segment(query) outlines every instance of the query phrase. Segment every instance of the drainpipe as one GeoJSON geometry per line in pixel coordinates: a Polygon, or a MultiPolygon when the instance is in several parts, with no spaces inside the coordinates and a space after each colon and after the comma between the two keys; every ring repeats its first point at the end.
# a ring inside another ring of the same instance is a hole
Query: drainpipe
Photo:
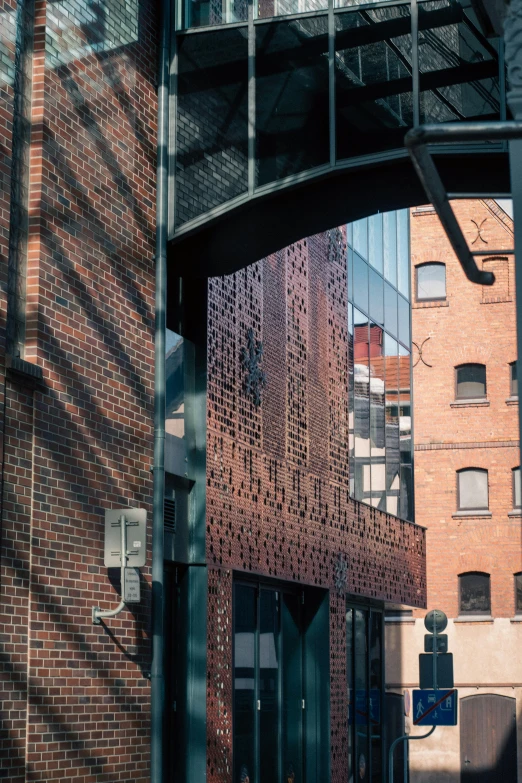
{"type": "Polygon", "coordinates": [[[170,21],[170,0],[162,0],[158,85],[157,191],[156,196],[156,258],[155,329],[154,427],[153,504],[152,553],[152,653],[151,676],[151,783],[163,783],[163,726],[164,704],[164,667],[163,658],[164,636],[164,586],[163,582],[164,568],[164,488],[165,484],[164,467],[165,433],[165,355],[167,236],[168,192],[167,188],[168,174],[168,88],[170,21]]]}

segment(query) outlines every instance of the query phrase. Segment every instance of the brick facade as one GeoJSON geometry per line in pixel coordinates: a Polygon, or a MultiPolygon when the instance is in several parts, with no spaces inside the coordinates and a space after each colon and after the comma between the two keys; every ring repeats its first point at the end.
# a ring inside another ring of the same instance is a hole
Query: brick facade
{"type": "MultiPolygon", "coordinates": [[[[414,345],[414,402],[416,521],[427,527],[428,606],[442,608],[452,618],[458,614],[457,574],[467,571],[483,571],[491,574],[493,616],[511,618],[514,614],[513,574],[522,569],[520,542],[520,517],[507,516],[513,509],[512,468],[519,465],[518,438],[518,404],[510,401],[510,363],[516,360],[516,327],[514,277],[514,256],[495,253],[479,261],[485,269],[493,269],[498,279],[492,288],[474,285],[468,281],[456,260],[435,214],[412,211],[411,229],[412,279],[415,284],[415,267],[430,260],[446,263],[446,301],[440,302],[413,303],[413,341],[422,348],[422,360],[414,345]],[[457,517],[456,471],[468,467],[487,468],[491,518],[457,517]],[[465,363],[486,364],[487,403],[455,404],[455,367],[465,363]]],[[[513,249],[513,225],[495,202],[486,200],[457,202],[455,210],[469,245],[474,249],[489,250],[513,249]]]]}
{"type": "Polygon", "coordinates": [[[232,733],[232,646],[223,626],[222,611],[231,612],[230,585],[232,571],[245,572],[330,589],[331,765],[332,781],[341,783],[347,776],[346,725],[346,617],[344,593],[417,606],[424,605],[424,530],[350,498],[348,486],[347,394],[348,360],[346,248],[344,230],[334,229],[295,244],[233,275],[209,280],[207,446],[207,559],[216,589],[208,592],[208,649],[218,637],[229,640],[223,647],[224,660],[214,654],[208,660],[208,778],[214,783],[231,781],[230,744],[232,733]],[[245,391],[248,369],[245,360],[249,331],[263,347],[261,366],[266,378],[259,407],[245,391]],[[347,584],[339,598],[335,580],[339,558],[347,564],[347,584]]]}
{"type": "MultiPolygon", "coordinates": [[[[25,359],[43,368],[44,385],[32,389],[13,375],[0,379],[0,391],[6,395],[0,617],[2,632],[3,733],[0,738],[1,776],[8,781],[145,781],[148,777],[149,691],[149,570],[143,569],[143,604],[102,626],[92,626],[91,607],[113,608],[119,602],[119,584],[111,582],[103,565],[103,512],[108,507],[149,506],[151,495],[154,270],[156,10],[148,1],[101,4],[36,1],[31,112],[31,173],[29,199],[29,230],[25,359]]],[[[12,142],[13,68],[9,64],[2,75],[0,132],[2,145],[0,231],[2,317],[0,339],[5,344],[7,246],[12,142]]],[[[15,3],[6,2],[2,14],[2,68],[14,59],[15,3]]]]}
{"type": "MultiPolygon", "coordinates": [[[[422,207],[411,211],[411,252],[413,295],[412,313],[416,522],[427,527],[427,609],[439,608],[448,615],[448,646],[454,657],[454,677],[459,699],[458,727],[438,727],[433,738],[409,746],[410,783],[442,783],[467,773],[465,763],[478,764],[486,779],[518,780],[522,778],[522,738],[511,720],[507,728],[491,717],[492,704],[500,704],[520,717],[522,706],[522,671],[518,654],[522,637],[522,625],[516,615],[514,574],[522,570],[520,539],[520,509],[514,511],[513,468],[519,466],[518,398],[511,395],[510,364],[517,359],[514,269],[512,220],[493,199],[453,202],[453,207],[470,248],[492,253],[478,258],[478,265],[496,274],[494,287],[477,286],[466,279],[433,209],[422,207]],[[462,615],[459,604],[459,574],[478,571],[490,575],[491,615],[462,615]],[[457,471],[468,468],[488,470],[488,512],[459,512],[457,471]],[[432,261],[446,264],[446,297],[442,301],[417,301],[416,266],[432,261]],[[455,367],[469,362],[486,366],[486,399],[456,400],[455,367]],[[514,752],[506,753],[508,733],[514,731],[511,747],[518,745],[518,776],[514,752]],[[472,704],[477,711],[475,724],[468,716],[472,704]],[[483,728],[487,721],[494,729],[483,728]]],[[[386,633],[387,687],[400,693],[419,686],[418,653],[423,651],[424,612],[413,610],[413,618],[388,623],[386,633]]],[[[424,733],[424,729],[412,726],[412,735],[424,733]]]]}

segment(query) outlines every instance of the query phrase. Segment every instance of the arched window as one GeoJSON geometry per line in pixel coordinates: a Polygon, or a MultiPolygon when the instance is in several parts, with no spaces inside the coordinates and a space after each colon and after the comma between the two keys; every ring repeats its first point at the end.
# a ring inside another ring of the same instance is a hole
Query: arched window
{"type": "Polygon", "coordinates": [[[455,368],[456,374],[456,399],[477,399],[486,397],[486,366],[482,364],[470,364],[461,365],[455,368]]]}
{"type": "Polygon", "coordinates": [[[416,297],[417,301],[425,301],[442,300],[446,299],[446,267],[444,263],[438,262],[429,262],[416,267],[416,297]]]}
{"type": "Polygon", "coordinates": [[[462,615],[491,614],[490,586],[490,578],[489,574],[478,572],[469,572],[459,575],[459,614],[462,615]]]}
{"type": "Polygon", "coordinates": [[[488,511],[488,471],[483,469],[473,468],[466,468],[457,472],[458,511],[488,511]]]}
{"type": "Polygon", "coordinates": [[[517,361],[510,363],[510,396],[514,397],[518,397],[518,392],[517,369],[517,361]]]}
{"type": "Polygon", "coordinates": [[[521,500],[521,481],[520,466],[512,469],[513,503],[513,509],[520,509],[522,505],[521,500]]]}

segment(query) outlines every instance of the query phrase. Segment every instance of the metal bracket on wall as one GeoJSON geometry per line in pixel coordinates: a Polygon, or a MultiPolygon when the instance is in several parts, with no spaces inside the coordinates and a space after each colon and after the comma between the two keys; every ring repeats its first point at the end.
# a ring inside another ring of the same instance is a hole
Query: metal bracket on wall
{"type": "Polygon", "coordinates": [[[477,267],[474,257],[486,255],[484,251],[474,251],[470,250],[450,204],[449,198],[427,145],[432,144],[484,141],[501,141],[522,139],[522,122],[512,121],[498,122],[464,122],[422,125],[412,129],[405,135],[405,143],[418,176],[429,200],[433,205],[454,251],[468,279],[477,284],[491,286],[495,280],[493,273],[482,271],[477,267]]]}

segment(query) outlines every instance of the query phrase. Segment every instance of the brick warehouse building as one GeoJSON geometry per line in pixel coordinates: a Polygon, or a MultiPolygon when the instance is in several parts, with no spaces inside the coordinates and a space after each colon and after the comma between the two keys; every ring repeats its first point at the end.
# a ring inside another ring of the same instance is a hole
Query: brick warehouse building
{"type": "MultiPolygon", "coordinates": [[[[2,504],[1,617],[3,717],[0,751],[1,776],[8,781],[146,781],[149,777],[150,703],[150,534],[147,564],[141,575],[142,602],[100,626],[92,625],[92,607],[113,608],[119,599],[119,579],[103,562],[104,511],[113,508],[151,508],[156,120],[156,7],[146,2],[94,4],[36,0],[2,7],[2,167],[0,252],[2,256],[2,504]]],[[[288,780],[297,780],[305,765],[309,779],[343,781],[356,765],[377,777],[381,766],[382,614],[386,601],[421,607],[425,600],[424,529],[349,497],[346,434],[351,365],[347,309],[349,297],[344,232],[337,231],[297,244],[230,278],[212,280],[208,295],[208,334],[206,285],[170,279],[165,524],[167,705],[164,779],[227,781],[249,777],[270,755],[259,743],[285,712],[284,747],[273,755],[288,780]],[[259,690],[277,677],[274,654],[289,651],[278,686],[292,703],[274,705],[273,694],[259,690]],[[348,718],[347,666],[358,672],[359,718],[348,718]],[[258,367],[266,379],[257,405],[255,386],[244,382],[258,367]]],[[[383,425],[373,453],[363,454],[370,414],[370,369],[357,387],[361,453],[351,456],[378,474],[383,463],[383,425]]],[[[382,484],[379,509],[386,508],[387,490],[395,511],[400,491],[382,484]]],[[[382,384],[373,388],[375,407],[384,412],[382,384]]],[[[375,316],[365,308],[357,332],[375,316]]],[[[397,420],[389,428],[399,452],[397,420]]],[[[407,498],[410,458],[402,474],[407,498]]],[[[381,277],[397,300],[397,281],[389,284],[381,277]]],[[[409,335],[397,336],[408,351],[409,335]]]]}
{"type": "MultiPolygon", "coordinates": [[[[514,275],[513,236],[512,218],[493,200],[455,202],[455,210],[470,247],[484,251],[482,265],[497,275],[492,290],[467,282],[431,207],[411,210],[412,313],[414,398],[415,488],[416,521],[427,527],[428,609],[441,608],[450,619],[447,630],[449,649],[454,655],[455,686],[459,689],[459,728],[438,728],[433,737],[410,747],[410,778],[412,783],[460,780],[460,774],[509,781],[521,779],[522,750],[519,724],[522,677],[519,654],[521,639],[521,613],[520,464],[518,434],[518,402],[514,275]]],[[[387,624],[387,685],[398,694],[418,685],[418,654],[423,648],[424,625],[418,612],[396,611],[387,624]]]]}

